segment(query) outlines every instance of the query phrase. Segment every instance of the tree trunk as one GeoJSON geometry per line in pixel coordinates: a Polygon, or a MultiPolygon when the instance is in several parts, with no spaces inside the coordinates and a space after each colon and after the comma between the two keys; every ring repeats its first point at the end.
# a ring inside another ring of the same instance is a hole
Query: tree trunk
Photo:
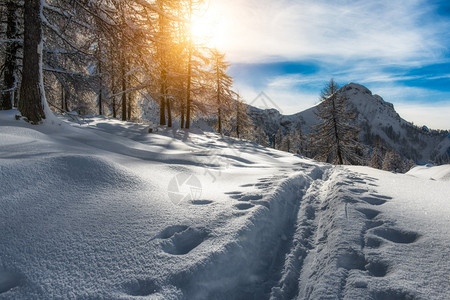
{"type": "Polygon", "coordinates": [[[219,106],[218,111],[218,133],[221,134],[222,134],[222,125],[221,110],[219,106]]]}
{"type": "Polygon", "coordinates": [[[172,121],[171,106],[170,99],[167,99],[167,106],[168,120],[168,124],[167,124],[169,128],[172,127],[172,121]]]}
{"type": "Polygon", "coordinates": [[[216,67],[217,79],[216,77],[217,83],[216,81],[217,87],[217,96],[218,114],[218,133],[221,134],[222,134],[222,124],[221,107],[221,103],[220,84],[220,75],[219,62],[219,58],[217,55],[216,60],[216,67]]]}
{"type": "Polygon", "coordinates": [[[35,124],[45,119],[44,106],[45,97],[42,74],[42,53],[43,47],[42,34],[42,24],[41,15],[42,11],[41,0],[26,0],[24,4],[24,39],[23,62],[23,72],[20,92],[19,109],[22,115],[35,124]]]}
{"type": "Polygon", "coordinates": [[[337,125],[337,120],[336,113],[337,113],[336,109],[336,105],[335,103],[336,99],[332,99],[333,113],[334,132],[334,134],[335,134],[337,154],[338,160],[338,164],[341,165],[343,164],[343,160],[342,156],[340,143],[339,132],[337,125]]]}
{"type": "Polygon", "coordinates": [[[189,52],[188,65],[187,84],[186,106],[186,123],[185,128],[188,129],[190,128],[191,110],[191,86],[192,58],[191,45],[189,45],[189,52]]]}
{"type": "MultiPolygon", "coordinates": [[[[236,114],[236,135],[239,140],[240,137],[240,114],[239,110],[240,106],[238,102],[236,102],[236,109],[237,107],[236,114]]],[[[239,101],[238,99],[237,101],[239,101]]]]}
{"type": "Polygon", "coordinates": [[[61,96],[60,94],[61,100],[61,109],[64,110],[65,110],[66,105],[66,101],[65,97],[66,93],[65,92],[64,85],[61,81],[61,96]]]}
{"type": "MultiPolygon", "coordinates": [[[[116,74],[114,68],[113,68],[111,73],[112,75],[111,81],[112,85],[111,89],[113,94],[115,94],[117,90],[117,78],[115,74],[116,74]]],[[[112,106],[113,118],[117,118],[117,107],[116,98],[114,95],[112,98],[112,106]]]]}
{"type": "Polygon", "coordinates": [[[160,125],[166,125],[165,111],[166,109],[166,74],[165,70],[161,70],[161,74],[160,99],[160,125]]]}
{"type": "Polygon", "coordinates": [[[17,84],[15,74],[17,67],[17,63],[16,56],[19,46],[17,42],[11,40],[17,38],[17,7],[13,0],[6,3],[7,11],[7,19],[6,38],[9,40],[6,49],[4,68],[4,86],[7,91],[2,94],[2,98],[0,104],[0,110],[7,110],[12,109],[13,102],[16,102],[17,92],[16,94],[17,84]]]}
{"type": "Polygon", "coordinates": [[[185,109],[184,105],[182,105],[181,110],[181,128],[184,128],[185,122],[185,109]]]}
{"type": "MultiPolygon", "coordinates": [[[[188,129],[190,128],[191,116],[191,87],[192,65],[192,36],[189,36],[188,47],[188,64],[187,83],[187,87],[186,108],[186,123],[185,128],[188,129]]],[[[192,22],[192,14],[193,4],[192,0],[189,0],[189,8],[188,6],[189,11],[188,16],[189,24],[193,23],[192,22]]]]}
{"type": "Polygon", "coordinates": [[[125,62],[124,53],[122,53],[121,62],[121,80],[122,94],[121,98],[122,106],[122,121],[126,121],[127,119],[127,96],[125,90],[126,92],[127,85],[126,81],[125,62]]]}
{"type": "Polygon", "coordinates": [[[131,120],[132,118],[132,106],[133,96],[130,92],[129,98],[128,96],[127,108],[128,106],[127,111],[127,120],[131,120]]]}
{"type": "Polygon", "coordinates": [[[114,96],[112,99],[113,118],[117,118],[116,102],[116,98],[114,96]]]}
{"type": "Polygon", "coordinates": [[[102,71],[102,67],[101,58],[99,58],[98,61],[98,65],[99,83],[98,102],[98,107],[99,115],[103,115],[103,82],[102,71]]]}

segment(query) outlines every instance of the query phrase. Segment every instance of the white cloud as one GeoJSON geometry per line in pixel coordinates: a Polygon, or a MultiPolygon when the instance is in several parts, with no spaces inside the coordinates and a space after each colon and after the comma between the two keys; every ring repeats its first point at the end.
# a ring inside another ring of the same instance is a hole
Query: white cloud
{"type": "Polygon", "coordinates": [[[421,18],[427,11],[424,0],[402,0],[380,1],[358,0],[354,1],[306,0],[218,0],[212,3],[218,7],[215,11],[220,12],[222,42],[221,46],[232,62],[258,62],[272,60],[292,60],[328,56],[335,62],[340,59],[344,60],[357,57],[382,59],[393,63],[410,61],[419,58],[435,59],[441,50],[446,47],[446,41],[438,40],[438,28],[423,22],[421,18]]]}
{"type": "Polygon", "coordinates": [[[291,114],[309,108],[317,102],[319,92],[324,83],[332,77],[342,84],[353,82],[361,83],[394,105],[402,117],[419,125],[426,124],[432,128],[449,129],[450,123],[449,114],[450,100],[448,93],[421,88],[405,87],[403,83],[410,80],[435,79],[446,79],[448,75],[408,75],[409,70],[431,64],[449,62],[443,56],[448,49],[450,21],[438,18],[430,19],[432,4],[426,0],[395,0],[385,1],[363,0],[216,0],[211,2],[215,9],[220,27],[221,42],[220,48],[227,53],[227,58],[233,63],[256,63],[296,61],[311,61],[319,66],[313,74],[276,74],[278,75],[251,74],[246,78],[238,78],[235,84],[240,90],[245,99],[250,102],[263,90],[275,101],[285,114],[291,114]]]}
{"type": "Polygon", "coordinates": [[[294,114],[307,109],[318,103],[318,95],[317,93],[304,90],[294,90],[282,87],[267,87],[263,90],[258,90],[251,86],[243,84],[235,84],[235,88],[237,89],[244,100],[247,103],[263,109],[268,108],[274,108],[279,110],[283,114],[287,115],[294,114]],[[264,92],[271,100],[264,103],[260,103],[255,100],[261,92],[264,92]]]}

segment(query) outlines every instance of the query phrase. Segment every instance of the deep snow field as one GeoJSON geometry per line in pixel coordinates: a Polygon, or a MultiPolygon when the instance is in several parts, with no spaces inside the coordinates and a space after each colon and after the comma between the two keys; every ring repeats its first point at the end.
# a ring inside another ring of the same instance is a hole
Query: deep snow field
{"type": "Polygon", "coordinates": [[[14,118],[17,111],[2,111],[0,119],[0,299],[388,299],[450,299],[450,165],[435,167],[417,167],[406,174],[395,174],[365,167],[335,167],[246,142],[225,138],[213,133],[165,129],[149,134],[147,126],[96,117],[84,120],[81,124],[64,120],[33,126],[14,118]]]}

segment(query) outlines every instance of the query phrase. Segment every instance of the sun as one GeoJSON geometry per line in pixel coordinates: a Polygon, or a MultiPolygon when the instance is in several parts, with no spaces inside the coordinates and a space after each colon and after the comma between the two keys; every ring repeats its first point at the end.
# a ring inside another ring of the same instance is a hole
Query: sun
{"type": "Polygon", "coordinates": [[[209,6],[203,14],[199,15],[193,15],[191,24],[190,29],[192,38],[196,44],[204,45],[208,47],[213,48],[223,49],[226,42],[224,38],[224,24],[223,19],[216,9],[215,10],[213,6],[209,6]]]}

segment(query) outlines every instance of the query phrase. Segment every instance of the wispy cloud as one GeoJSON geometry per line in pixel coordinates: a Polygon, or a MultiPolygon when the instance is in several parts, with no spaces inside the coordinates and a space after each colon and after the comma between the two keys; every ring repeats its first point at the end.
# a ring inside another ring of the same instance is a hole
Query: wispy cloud
{"type": "Polygon", "coordinates": [[[381,59],[392,62],[405,62],[418,59],[435,59],[448,45],[442,38],[443,34],[440,30],[441,26],[436,26],[436,20],[429,22],[429,11],[433,8],[424,0],[401,0],[381,1],[359,0],[353,1],[307,0],[218,0],[223,1],[222,20],[228,26],[223,33],[227,42],[224,46],[232,62],[258,62],[270,60],[296,60],[305,58],[327,56],[336,63],[336,57],[345,60],[360,57],[381,59]]]}

